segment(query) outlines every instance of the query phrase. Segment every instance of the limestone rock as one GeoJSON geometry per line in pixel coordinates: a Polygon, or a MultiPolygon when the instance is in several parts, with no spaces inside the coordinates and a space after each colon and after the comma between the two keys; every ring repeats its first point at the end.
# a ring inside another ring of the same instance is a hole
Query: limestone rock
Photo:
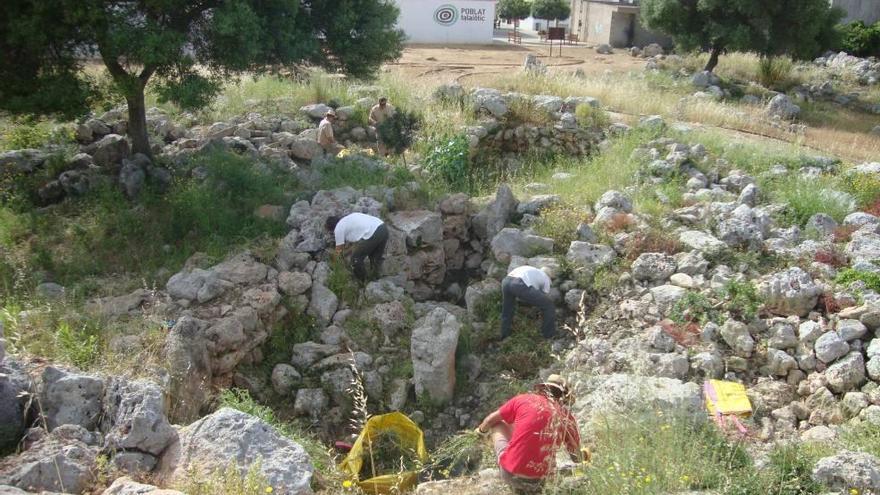
{"type": "Polygon", "coordinates": [[[518,229],[512,228],[504,228],[491,240],[491,246],[493,254],[497,260],[503,263],[509,262],[512,256],[521,256],[527,258],[541,254],[546,254],[552,252],[553,246],[553,239],[542,237],[526,233],[518,229]]]}
{"type": "Polygon", "coordinates": [[[871,491],[875,492],[880,491],[880,459],[870,454],[858,452],[845,451],[835,455],[820,459],[813,470],[812,476],[814,480],[833,490],[845,491],[854,488],[863,492],[871,491]]]}
{"type": "Polygon", "coordinates": [[[441,403],[448,402],[453,396],[455,385],[455,352],[461,325],[456,317],[444,309],[437,307],[416,323],[412,332],[411,343],[411,352],[413,363],[414,381],[417,396],[425,395],[431,400],[441,403]]]}
{"type": "Polygon", "coordinates": [[[765,307],[777,314],[785,315],[806,316],[812,310],[823,290],[821,286],[815,283],[810,275],[798,267],[794,267],[765,277],[758,285],[758,291],[765,303],[765,307]]]}
{"type": "Polygon", "coordinates": [[[862,385],[866,378],[865,362],[863,355],[859,352],[852,352],[830,366],[829,366],[825,373],[829,388],[836,393],[843,393],[854,389],[862,385]]]}
{"type": "Polygon", "coordinates": [[[115,377],[108,386],[104,399],[105,408],[104,415],[105,447],[115,450],[131,450],[157,456],[163,452],[165,448],[177,438],[177,433],[167,420],[165,413],[165,397],[158,385],[145,381],[129,381],[115,377]]]}
{"type": "Polygon", "coordinates": [[[727,344],[733,349],[737,356],[746,358],[751,356],[755,343],[749,332],[748,327],[744,324],[735,320],[729,319],[722,325],[720,332],[722,337],[727,344]]]}
{"type": "Polygon", "coordinates": [[[0,485],[9,485],[35,492],[45,491],[71,493],[81,493],[90,488],[95,479],[98,447],[94,445],[95,441],[94,435],[77,425],[68,424],[57,428],[35,443],[27,450],[17,455],[6,457],[0,461],[0,485]]]}
{"type": "Polygon", "coordinates": [[[631,270],[633,277],[637,280],[641,281],[660,282],[664,281],[676,272],[676,263],[674,258],[663,253],[643,253],[633,262],[631,270]]]}
{"type": "Polygon", "coordinates": [[[179,430],[179,442],[172,444],[162,457],[156,473],[157,479],[165,483],[192,477],[194,468],[203,475],[226,469],[231,464],[237,466],[244,477],[251,465],[259,462],[259,470],[275,493],[296,495],[312,493],[310,483],[314,469],[311,460],[301,445],[283,436],[272,427],[254,416],[229,408],[223,408],[179,430]]]}
{"type": "Polygon", "coordinates": [[[101,378],[89,375],[67,372],[55,367],[50,366],[43,371],[38,388],[43,412],[45,416],[47,427],[52,430],[62,425],[77,425],[89,430],[95,429],[98,424],[102,410],[102,401],[104,393],[104,382],[101,378]]]}

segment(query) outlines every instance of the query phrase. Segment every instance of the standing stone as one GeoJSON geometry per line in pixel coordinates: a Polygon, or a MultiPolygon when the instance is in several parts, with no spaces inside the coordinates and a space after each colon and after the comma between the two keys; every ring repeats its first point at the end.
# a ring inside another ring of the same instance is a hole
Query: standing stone
{"type": "Polygon", "coordinates": [[[135,451],[155,456],[161,454],[167,446],[177,438],[177,433],[167,420],[165,413],[165,396],[156,384],[145,381],[129,381],[116,377],[108,387],[104,400],[105,407],[102,431],[106,432],[105,446],[114,450],[135,451]]]}
{"type": "Polygon", "coordinates": [[[423,396],[436,403],[445,403],[452,399],[455,387],[455,354],[461,325],[455,316],[444,309],[439,307],[434,309],[423,318],[417,322],[412,333],[411,346],[415,387],[417,396],[423,396]]]}
{"type": "Polygon", "coordinates": [[[518,202],[514,196],[509,186],[503,183],[496,193],[495,200],[488,205],[474,216],[472,223],[475,235],[485,241],[491,240],[511,219],[516,210],[518,202]]]}

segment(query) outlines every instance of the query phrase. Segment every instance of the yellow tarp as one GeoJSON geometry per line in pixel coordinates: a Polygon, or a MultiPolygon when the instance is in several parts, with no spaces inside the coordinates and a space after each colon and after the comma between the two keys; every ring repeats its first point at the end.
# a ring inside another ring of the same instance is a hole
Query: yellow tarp
{"type": "Polygon", "coordinates": [[[714,416],[717,414],[726,415],[735,415],[743,417],[749,417],[753,410],[744,385],[733,382],[718,380],[709,380],[704,383],[704,388],[706,399],[706,406],[710,414],[714,416]]]}
{"type": "Polygon", "coordinates": [[[428,458],[424,442],[424,435],[421,429],[404,414],[397,412],[387,414],[371,417],[359,435],[351,450],[339,466],[342,471],[349,474],[361,489],[370,494],[386,494],[399,491],[405,491],[414,487],[418,481],[418,471],[410,471],[386,474],[363,480],[359,480],[359,474],[365,460],[369,458],[369,453],[364,443],[367,439],[373,440],[374,436],[383,432],[394,432],[403,444],[402,447],[413,450],[423,464],[428,458]]]}

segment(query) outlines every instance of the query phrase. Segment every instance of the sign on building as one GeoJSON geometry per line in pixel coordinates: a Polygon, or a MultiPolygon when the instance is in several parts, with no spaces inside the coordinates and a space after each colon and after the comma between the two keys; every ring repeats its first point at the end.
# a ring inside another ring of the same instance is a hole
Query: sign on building
{"type": "Polygon", "coordinates": [[[407,43],[477,44],[492,44],[495,13],[495,0],[463,0],[459,1],[441,0],[396,0],[401,12],[397,26],[404,30],[408,38],[407,43]]]}

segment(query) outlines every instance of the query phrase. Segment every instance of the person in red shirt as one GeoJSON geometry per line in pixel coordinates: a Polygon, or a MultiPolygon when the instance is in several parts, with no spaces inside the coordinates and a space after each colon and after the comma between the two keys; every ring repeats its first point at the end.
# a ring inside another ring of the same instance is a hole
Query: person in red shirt
{"type": "Polygon", "coordinates": [[[584,454],[580,448],[580,439],[576,422],[568,409],[572,401],[572,395],[566,381],[560,375],[550,375],[546,382],[536,385],[534,392],[515,396],[485,418],[478,428],[479,433],[491,435],[502,477],[517,493],[539,493],[543,489],[544,479],[555,472],[555,458],[557,449],[564,446],[574,462],[583,462],[584,454]]]}

